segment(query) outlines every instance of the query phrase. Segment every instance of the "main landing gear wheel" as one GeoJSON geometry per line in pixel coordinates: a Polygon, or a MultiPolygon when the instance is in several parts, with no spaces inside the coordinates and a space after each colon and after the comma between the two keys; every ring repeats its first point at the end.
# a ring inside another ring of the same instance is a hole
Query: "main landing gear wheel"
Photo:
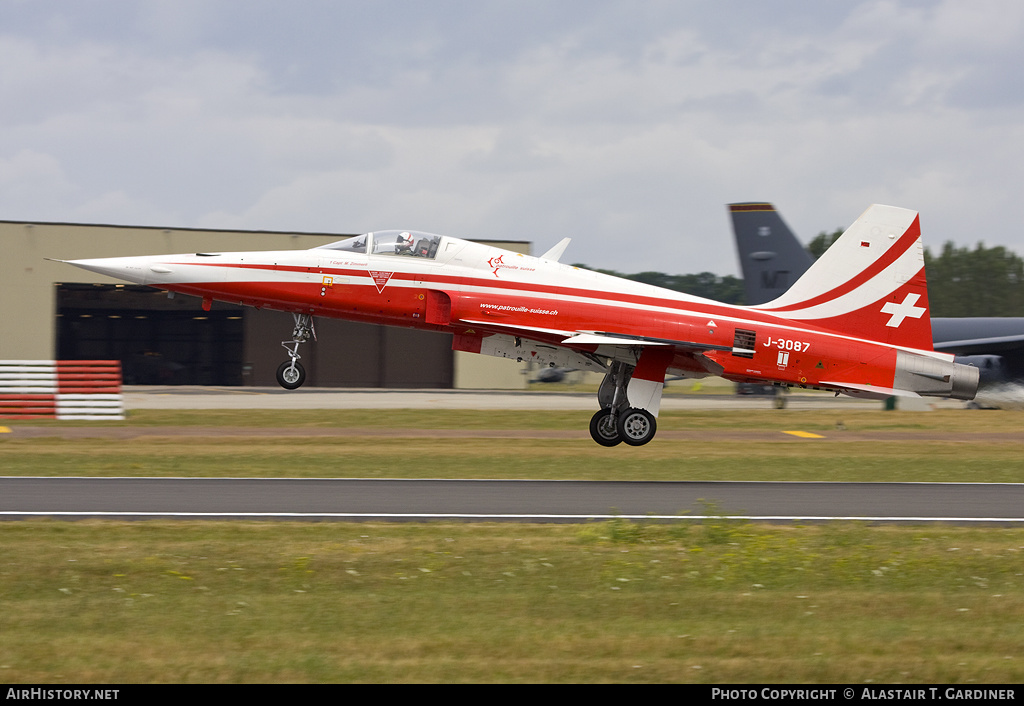
{"type": "Polygon", "coordinates": [[[623,440],[616,427],[616,423],[611,414],[611,409],[601,409],[593,415],[590,424],[590,432],[594,441],[603,446],[610,447],[617,445],[623,440]]]}
{"type": "Polygon", "coordinates": [[[296,361],[286,361],[280,365],[277,370],[276,377],[279,384],[284,388],[290,390],[296,389],[302,385],[306,377],[306,373],[302,365],[296,361]]]}
{"type": "Polygon", "coordinates": [[[656,420],[648,411],[638,408],[630,408],[620,413],[617,425],[617,430],[622,440],[629,445],[638,446],[648,443],[654,436],[656,432],[656,420]]]}

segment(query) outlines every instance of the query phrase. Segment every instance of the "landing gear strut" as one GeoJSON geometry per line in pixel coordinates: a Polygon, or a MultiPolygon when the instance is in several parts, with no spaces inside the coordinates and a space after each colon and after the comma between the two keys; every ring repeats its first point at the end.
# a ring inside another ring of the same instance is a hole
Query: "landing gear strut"
{"type": "Polygon", "coordinates": [[[601,408],[592,418],[590,424],[590,433],[595,442],[603,446],[611,447],[620,444],[624,439],[618,427],[621,413],[628,408],[628,402],[626,394],[626,386],[632,372],[632,367],[618,361],[611,363],[610,369],[599,387],[598,398],[601,408]]]}
{"type": "Polygon", "coordinates": [[[308,314],[293,314],[295,323],[291,341],[285,341],[281,343],[291,359],[279,365],[276,375],[278,383],[284,388],[290,390],[296,389],[302,385],[306,377],[305,369],[298,361],[301,357],[298,353],[298,348],[300,344],[308,341],[312,337],[315,341],[316,337],[312,316],[308,314]]]}

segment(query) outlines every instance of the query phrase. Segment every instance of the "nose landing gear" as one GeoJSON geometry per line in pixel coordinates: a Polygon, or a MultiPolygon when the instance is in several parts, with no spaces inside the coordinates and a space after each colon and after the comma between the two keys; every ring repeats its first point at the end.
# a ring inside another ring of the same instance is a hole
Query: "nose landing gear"
{"type": "Polygon", "coordinates": [[[307,342],[311,337],[316,341],[316,336],[312,316],[308,314],[293,314],[295,323],[293,331],[293,337],[291,341],[283,341],[282,345],[288,353],[290,360],[282,363],[277,370],[276,375],[277,381],[284,389],[293,390],[301,386],[305,381],[306,373],[303,367],[298,361],[301,357],[298,353],[298,346],[302,343],[307,342]]]}

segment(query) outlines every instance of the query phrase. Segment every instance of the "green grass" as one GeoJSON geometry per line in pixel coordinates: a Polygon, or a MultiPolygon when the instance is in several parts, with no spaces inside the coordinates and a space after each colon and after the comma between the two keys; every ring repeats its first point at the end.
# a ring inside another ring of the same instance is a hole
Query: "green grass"
{"type": "MultiPolygon", "coordinates": [[[[842,523],[808,526],[753,525],[724,518],[668,524],[617,521],[580,525],[385,523],[26,521],[0,523],[0,683],[288,682],[390,682],[1019,683],[1024,677],[1024,529],[872,526],[842,523]]],[[[285,412],[136,412],[124,423],[51,423],[53,436],[29,439],[0,433],[0,466],[4,475],[477,477],[738,480],[1022,481],[1018,413],[1006,412],[679,412],[661,415],[661,431],[697,430],[681,439],[665,434],[643,448],[600,448],[588,438],[585,412],[289,411],[285,412]],[[60,438],[61,428],[115,427],[142,432],[136,439],[60,438]],[[498,438],[496,431],[572,430],[567,439],[498,438]],[[465,438],[412,438],[404,430],[476,431],[465,438]],[[781,432],[795,429],[818,432],[826,439],[796,439],[781,432]],[[298,431],[288,438],[267,434],[277,427],[298,431]],[[344,433],[313,437],[324,426],[344,433]],[[186,428],[186,435],[170,435],[166,427],[186,428]]]]}
{"type": "MultiPolygon", "coordinates": [[[[534,410],[327,409],[267,410],[130,410],[126,421],[0,421],[11,428],[20,425],[55,428],[76,427],[96,428],[115,427],[141,428],[161,426],[311,429],[333,428],[346,429],[387,429],[400,435],[403,429],[579,430],[585,435],[592,411],[534,410]]],[[[849,432],[876,430],[924,430],[958,432],[1021,433],[1024,419],[1020,411],[951,409],[917,412],[852,408],[831,410],[665,410],[658,417],[659,430],[787,430],[795,428],[834,432],[840,424],[849,432]]]]}
{"type": "Polygon", "coordinates": [[[327,439],[171,438],[138,439],[126,444],[102,440],[17,440],[0,443],[0,460],[4,475],[61,476],[325,477],[406,478],[530,478],[534,479],[639,480],[847,481],[1022,482],[1020,448],[1005,444],[912,444],[897,443],[812,445],[813,442],[775,442],[727,443],[718,447],[698,446],[693,442],[661,443],[644,449],[618,448],[606,450],[589,441],[461,439],[327,439]]]}
{"type": "Polygon", "coordinates": [[[617,521],[588,525],[92,522],[29,521],[0,524],[0,681],[7,682],[443,682],[748,682],[1019,683],[1024,676],[1024,581],[1021,564],[1024,531],[1018,529],[882,528],[843,524],[809,527],[755,526],[722,519],[699,524],[670,526],[617,521]]]}
{"type": "Polygon", "coordinates": [[[136,412],[125,422],[78,423],[89,428],[120,426],[142,433],[129,441],[94,438],[45,437],[19,440],[16,435],[0,435],[0,466],[4,475],[328,477],[408,477],[676,480],[1023,482],[1024,468],[1020,462],[1020,412],[954,410],[916,413],[859,410],[827,413],[799,411],[671,412],[658,419],[660,436],[647,446],[605,448],[594,444],[586,430],[590,414],[577,412],[461,411],[401,410],[371,413],[365,410],[136,412]],[[563,438],[503,438],[500,433],[563,430],[563,438]],[[824,435],[825,439],[797,439],[782,432],[799,429],[824,435]],[[274,436],[265,429],[301,430],[295,436],[274,436]],[[466,438],[445,436],[445,429],[471,432],[466,438]],[[335,436],[315,436],[312,432],[326,428],[339,430],[335,436]],[[438,430],[437,438],[410,436],[425,431],[438,430]],[[672,438],[673,431],[694,432],[683,438],[672,438]],[[184,429],[184,435],[171,434],[165,427],[184,429]]]}

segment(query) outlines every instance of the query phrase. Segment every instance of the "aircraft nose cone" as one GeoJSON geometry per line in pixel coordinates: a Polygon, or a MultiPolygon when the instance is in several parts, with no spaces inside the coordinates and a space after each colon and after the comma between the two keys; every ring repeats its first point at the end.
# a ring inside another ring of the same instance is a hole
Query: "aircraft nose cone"
{"type": "Polygon", "coordinates": [[[80,268],[118,279],[138,283],[145,283],[146,276],[150,271],[157,272],[170,272],[169,268],[156,269],[158,265],[146,262],[144,258],[125,257],[123,258],[106,258],[65,261],[70,264],[80,268]]]}

